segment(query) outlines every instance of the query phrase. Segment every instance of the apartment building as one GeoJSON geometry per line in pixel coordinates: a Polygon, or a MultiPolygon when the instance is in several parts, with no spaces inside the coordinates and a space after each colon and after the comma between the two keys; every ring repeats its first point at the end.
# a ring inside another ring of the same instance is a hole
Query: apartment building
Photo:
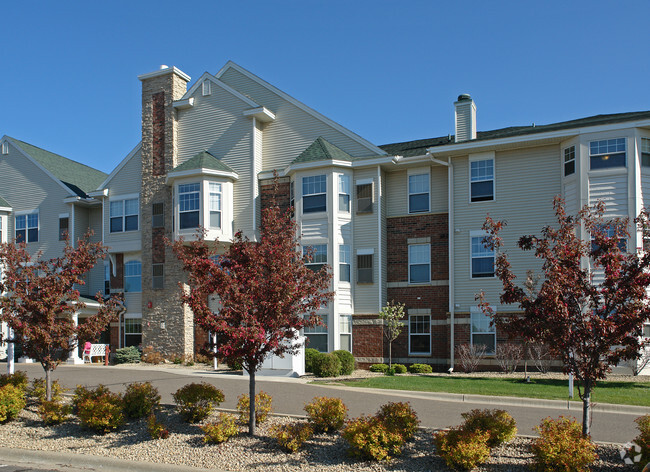
{"type": "MultiPolygon", "coordinates": [[[[109,260],[89,274],[85,294],[121,292],[125,295],[126,310],[106,334],[114,348],[127,345],[151,346],[166,354],[190,355],[207,343],[207,335],[194,327],[192,312],[180,303],[178,283],[184,274],[164,239],[193,238],[201,225],[211,238],[227,243],[238,229],[252,239],[258,234],[261,210],[269,201],[275,170],[281,178],[279,201],[294,207],[303,247],[314,247],[313,268],[326,264],[332,267],[334,300],[319,313],[325,325],[305,331],[310,346],[323,351],[350,349],[361,365],[384,361],[388,348],[376,313],[390,300],[404,302],[407,309],[406,329],[393,346],[393,361],[404,363],[426,362],[439,371],[454,365],[454,346],[465,343],[485,343],[490,353],[504,340],[478,308],[474,296],[483,290],[498,313],[512,312],[513,308],[498,306],[499,283],[494,276],[494,254],[483,248],[481,227],[486,215],[509,221],[504,236],[518,276],[540,265],[529,255],[514,250],[518,235],[533,233],[554,220],[552,197],[563,194],[570,212],[602,198],[610,216],[636,216],[650,193],[650,111],[605,115],[546,125],[477,132],[477,106],[470,96],[462,94],[449,110],[455,129],[436,138],[378,146],[353,133],[231,61],[215,75],[204,73],[196,82],[173,66],[139,76],[142,86],[142,141],[107,175],[5,135],[0,141],[0,234],[4,241],[14,238],[26,241],[30,251],[42,251],[46,257],[62,250],[61,234],[66,230],[77,239],[90,227],[109,249],[109,260]]],[[[642,235],[632,231],[629,250],[642,246],[642,235]]]]}

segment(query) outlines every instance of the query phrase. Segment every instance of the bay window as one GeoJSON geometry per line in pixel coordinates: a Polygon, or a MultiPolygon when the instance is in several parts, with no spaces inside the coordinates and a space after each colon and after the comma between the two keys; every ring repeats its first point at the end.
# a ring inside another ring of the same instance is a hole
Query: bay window
{"type": "Polygon", "coordinates": [[[317,273],[327,262],[327,244],[318,244],[316,245],[311,245],[303,248],[303,256],[312,255],[310,260],[305,259],[305,264],[307,267],[317,273]]]}
{"type": "Polygon", "coordinates": [[[339,175],[339,211],[350,213],[350,176],[346,175],[339,175]]]}
{"type": "Polygon", "coordinates": [[[626,138],[617,138],[611,139],[595,141],[590,142],[589,150],[590,160],[590,169],[593,170],[626,166],[626,138]]]}
{"type": "Polygon", "coordinates": [[[339,280],[342,282],[350,282],[351,269],[350,264],[351,259],[350,252],[350,245],[339,245],[339,274],[340,272],[339,280]]]}
{"type": "Polygon", "coordinates": [[[327,179],[326,175],[303,177],[302,182],[303,213],[326,212],[326,193],[327,179]]]}
{"type": "Polygon", "coordinates": [[[210,182],[209,187],[210,194],[209,195],[210,227],[215,228],[221,228],[222,216],[221,209],[222,211],[222,187],[220,183],[210,182]]]}
{"type": "Polygon", "coordinates": [[[316,349],[320,352],[328,352],[328,330],[327,326],[328,320],[328,315],[317,315],[321,318],[322,325],[304,328],[304,333],[307,340],[306,347],[316,349]]]}
{"type": "Polygon", "coordinates": [[[179,184],[178,189],[179,215],[179,225],[180,229],[185,229],[196,228],[199,226],[200,216],[200,183],[191,183],[189,184],[179,184]]]}

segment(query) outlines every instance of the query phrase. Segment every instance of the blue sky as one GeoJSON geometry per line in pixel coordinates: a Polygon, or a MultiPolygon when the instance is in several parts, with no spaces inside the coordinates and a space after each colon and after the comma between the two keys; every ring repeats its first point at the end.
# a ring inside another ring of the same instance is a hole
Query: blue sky
{"type": "Polygon", "coordinates": [[[3,3],[0,36],[0,136],[6,134],[108,172],[140,141],[140,74],[155,70],[162,64],[175,65],[196,80],[204,71],[215,73],[230,59],[377,145],[454,133],[453,102],[460,93],[470,93],[476,102],[479,131],[509,126],[549,123],[598,114],[650,110],[650,1],[489,1],[386,1],[382,0],[276,1],[216,1],[186,2],[132,1],[15,1],[3,3]]]}

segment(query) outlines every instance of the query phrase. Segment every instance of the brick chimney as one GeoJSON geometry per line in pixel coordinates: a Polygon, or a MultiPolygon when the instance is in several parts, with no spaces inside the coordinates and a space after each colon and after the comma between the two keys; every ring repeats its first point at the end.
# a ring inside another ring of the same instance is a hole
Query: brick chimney
{"type": "Polygon", "coordinates": [[[458,101],[454,102],[455,110],[455,142],[461,142],[476,139],[477,128],[476,127],[476,107],[474,102],[469,94],[462,94],[458,96],[458,101]]]}
{"type": "Polygon", "coordinates": [[[165,242],[165,238],[172,239],[172,188],[165,183],[167,173],[177,165],[177,146],[178,122],[173,103],[185,95],[190,77],[175,67],[161,66],[160,70],[138,76],[142,84],[142,179],[140,195],[140,226],[142,241],[142,345],[151,347],[164,355],[172,354],[190,356],[194,350],[194,324],[191,310],[180,302],[178,282],[185,280],[185,275],[179,262],[165,242]],[[162,209],[164,223],[153,228],[153,207],[155,203],[157,213],[162,209]],[[153,282],[154,272],[157,276],[156,289],[153,282]]]}

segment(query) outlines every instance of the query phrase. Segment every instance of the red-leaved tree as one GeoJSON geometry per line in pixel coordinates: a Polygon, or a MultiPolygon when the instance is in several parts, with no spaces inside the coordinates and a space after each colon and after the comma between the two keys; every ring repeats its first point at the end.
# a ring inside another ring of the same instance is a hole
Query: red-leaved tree
{"type": "Polygon", "coordinates": [[[328,292],[330,277],[326,266],[317,272],[306,268],[297,237],[297,228],[289,211],[283,213],[277,205],[263,209],[259,242],[250,241],[238,231],[223,255],[216,255],[218,243],[208,244],[202,239],[188,243],[178,240],[173,247],[188,274],[189,290],[183,290],[182,300],[194,311],[195,322],[205,330],[219,333],[219,356],[230,362],[239,362],[250,376],[249,389],[250,400],[249,435],[255,436],[255,374],[267,356],[296,354],[298,347],[291,342],[297,338],[299,330],[320,323],[315,313],[331,299],[332,293],[328,292]],[[213,294],[219,297],[220,309],[212,311],[207,301],[213,294]]]}
{"type": "MultiPolygon", "coordinates": [[[[583,435],[589,435],[591,418],[591,395],[597,381],[605,379],[612,366],[620,362],[638,357],[642,346],[642,326],[649,316],[646,294],[650,281],[650,254],[627,253],[624,241],[628,238],[628,221],[624,219],[604,220],[604,207],[602,201],[592,208],[584,207],[576,216],[566,215],[562,198],[556,196],[554,203],[557,225],[544,227],[539,237],[530,235],[521,237],[518,242],[519,249],[535,252],[535,256],[543,261],[539,288],[529,283],[536,278],[531,272],[523,286],[518,286],[506,252],[500,250],[504,245],[500,234],[506,223],[487,218],[483,228],[489,234],[484,243],[497,251],[495,271],[504,288],[499,298],[502,304],[516,304],[522,309],[523,315],[510,317],[494,316],[483,296],[481,306],[485,312],[492,315],[497,326],[511,336],[519,336],[528,341],[546,345],[553,356],[562,361],[564,372],[574,374],[583,404],[583,435]],[[586,239],[580,238],[581,228],[585,229],[586,239]]],[[[644,211],[634,222],[642,230],[647,227],[648,216],[644,211]]]]}
{"type": "Polygon", "coordinates": [[[61,257],[45,260],[40,254],[30,255],[23,243],[17,244],[13,242],[0,244],[0,265],[2,269],[2,279],[0,283],[0,320],[5,322],[14,332],[14,339],[21,344],[24,354],[39,361],[45,371],[47,400],[51,400],[51,374],[61,362],[67,359],[70,351],[76,348],[78,339],[93,339],[104,329],[120,308],[120,298],[112,298],[105,302],[98,292],[97,299],[100,306],[96,314],[85,318],[85,322],[75,326],[72,315],[87,306],[80,300],[80,293],[76,287],[85,285],[84,276],[99,260],[105,258],[105,248],[99,243],[90,243],[90,233],[78,241],[76,248],[71,246],[67,240],[61,257]]]}

